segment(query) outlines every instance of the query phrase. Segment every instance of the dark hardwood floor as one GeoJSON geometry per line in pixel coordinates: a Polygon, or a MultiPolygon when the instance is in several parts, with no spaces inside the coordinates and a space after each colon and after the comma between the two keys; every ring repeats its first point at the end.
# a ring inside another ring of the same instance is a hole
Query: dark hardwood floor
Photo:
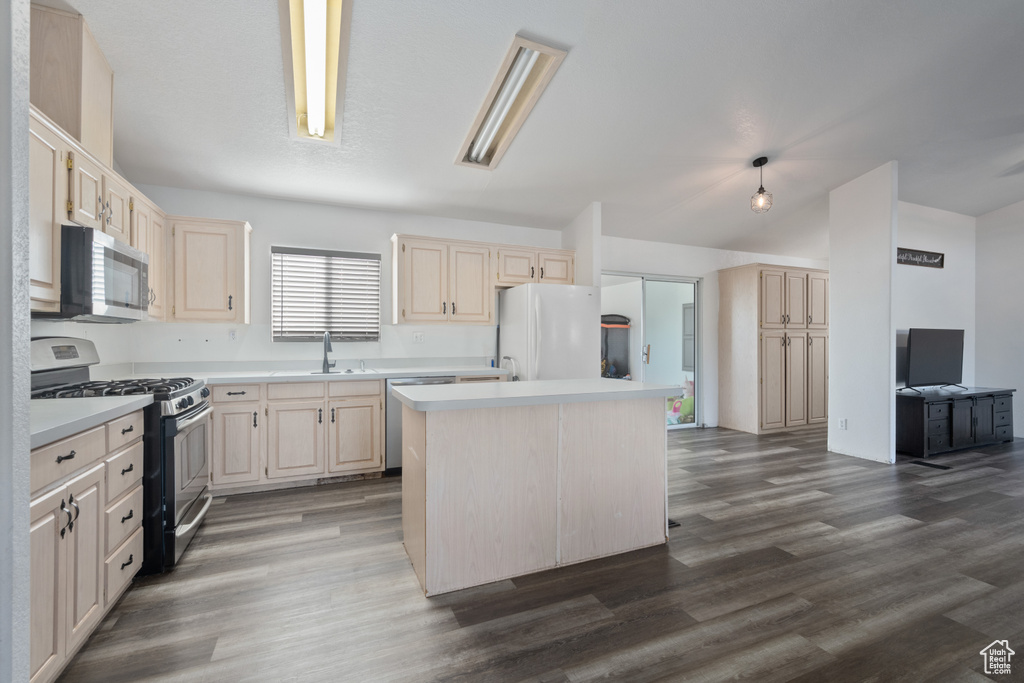
{"type": "Polygon", "coordinates": [[[990,676],[993,681],[1024,680],[1024,441],[929,459],[943,470],[902,459],[895,467],[826,452],[824,429],[760,437],[726,430],[712,429],[669,432],[669,512],[681,525],[671,530],[670,544],[429,599],[424,598],[402,548],[399,479],[372,480],[220,499],[179,567],[169,575],[138,580],[68,668],[62,681],[521,681],[658,680],[845,681],[985,681],[980,650],[998,638],[1017,650],[1010,676],[990,676]]]}

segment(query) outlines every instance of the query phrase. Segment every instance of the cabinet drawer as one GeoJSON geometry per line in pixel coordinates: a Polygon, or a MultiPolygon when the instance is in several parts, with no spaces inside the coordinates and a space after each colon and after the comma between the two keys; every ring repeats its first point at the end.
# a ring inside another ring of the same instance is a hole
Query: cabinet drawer
{"type": "Polygon", "coordinates": [[[272,400],[285,399],[324,398],[325,387],[323,382],[306,382],[304,383],[295,383],[267,384],[268,399],[272,400]]]}
{"type": "Polygon", "coordinates": [[[1004,411],[1002,412],[996,412],[994,419],[996,426],[1007,425],[1012,425],[1012,412],[1008,411],[1004,411]]]}
{"type": "Polygon", "coordinates": [[[938,452],[948,450],[951,448],[949,435],[942,434],[944,435],[930,435],[928,438],[928,449],[929,453],[938,452]]]}
{"type": "Polygon", "coordinates": [[[106,477],[107,503],[114,501],[130,488],[141,481],[143,464],[144,445],[141,441],[107,459],[106,464],[106,477]]]}
{"type": "Polygon", "coordinates": [[[933,403],[928,405],[928,415],[929,419],[948,418],[950,414],[950,403],[933,403]]]}
{"type": "Polygon", "coordinates": [[[30,484],[33,493],[102,458],[107,453],[105,431],[103,425],[31,451],[30,484]]]}
{"type": "Polygon", "coordinates": [[[250,384],[248,385],[218,385],[212,387],[212,399],[214,403],[260,401],[260,384],[250,384]]]}
{"type": "Polygon", "coordinates": [[[329,397],[358,396],[376,396],[380,394],[382,390],[382,383],[379,379],[369,381],[333,381],[328,384],[329,397]]]}
{"type": "Polygon", "coordinates": [[[134,577],[141,565],[143,550],[143,530],[139,528],[105,561],[105,597],[108,605],[134,577]]]}
{"type": "Polygon", "coordinates": [[[930,420],[928,423],[928,434],[933,436],[946,434],[948,436],[950,432],[950,420],[946,419],[941,420],[930,420]]]}
{"type": "Polygon", "coordinates": [[[1012,408],[1012,396],[996,396],[995,399],[995,411],[1010,411],[1012,408]]]}
{"type": "Polygon", "coordinates": [[[1011,441],[1014,437],[1013,429],[1012,425],[998,426],[995,430],[996,439],[999,441],[1011,441]]]}
{"type": "Polygon", "coordinates": [[[112,452],[134,441],[142,436],[143,430],[143,411],[140,410],[106,424],[106,434],[107,452],[112,452]]]}
{"type": "Polygon", "coordinates": [[[105,552],[108,554],[116,548],[136,529],[140,527],[142,514],[143,494],[143,486],[139,485],[122,499],[109,507],[106,512],[106,541],[105,552]]]}

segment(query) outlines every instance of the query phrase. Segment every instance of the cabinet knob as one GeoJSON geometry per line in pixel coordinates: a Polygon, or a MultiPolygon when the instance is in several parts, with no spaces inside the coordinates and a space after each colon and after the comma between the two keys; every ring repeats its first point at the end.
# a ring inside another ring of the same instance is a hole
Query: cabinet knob
{"type": "Polygon", "coordinates": [[[134,517],[134,511],[132,510],[131,509],[127,515],[122,517],[121,522],[123,524],[134,517]]]}
{"type": "Polygon", "coordinates": [[[123,476],[128,473],[132,472],[134,469],[134,463],[132,463],[126,468],[122,469],[121,474],[123,476]]]}
{"type": "Polygon", "coordinates": [[[228,301],[228,310],[233,310],[233,296],[229,294],[228,301]]]}
{"type": "Polygon", "coordinates": [[[123,570],[128,566],[130,566],[133,562],[133,554],[130,554],[128,560],[125,562],[121,564],[121,570],[123,570]]]}
{"type": "Polygon", "coordinates": [[[335,408],[332,408],[331,411],[331,422],[334,423],[335,423],[335,408]]]}
{"type": "Polygon", "coordinates": [[[253,411],[253,427],[256,428],[257,426],[257,411],[253,411]]]}
{"type": "Polygon", "coordinates": [[[56,458],[56,463],[59,464],[66,460],[74,459],[76,455],[76,450],[71,450],[69,454],[62,456],[58,455],[56,458]]]}
{"type": "Polygon", "coordinates": [[[322,409],[318,409],[318,424],[322,424],[322,414],[323,410],[322,409]]]}

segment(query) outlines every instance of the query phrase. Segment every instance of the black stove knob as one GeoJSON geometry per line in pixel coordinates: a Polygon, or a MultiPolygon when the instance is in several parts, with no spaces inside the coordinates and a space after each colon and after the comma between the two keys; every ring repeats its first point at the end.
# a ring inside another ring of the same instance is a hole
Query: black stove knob
{"type": "Polygon", "coordinates": [[[206,398],[210,395],[210,391],[208,387],[203,387],[201,390],[200,394],[202,398],[206,398]]]}
{"type": "Polygon", "coordinates": [[[183,398],[177,402],[176,407],[178,409],[183,409],[187,407],[188,406],[188,402],[183,398]]]}
{"type": "Polygon", "coordinates": [[[195,402],[193,397],[192,396],[188,396],[187,399],[187,404],[188,406],[192,406],[194,403],[195,402]]]}

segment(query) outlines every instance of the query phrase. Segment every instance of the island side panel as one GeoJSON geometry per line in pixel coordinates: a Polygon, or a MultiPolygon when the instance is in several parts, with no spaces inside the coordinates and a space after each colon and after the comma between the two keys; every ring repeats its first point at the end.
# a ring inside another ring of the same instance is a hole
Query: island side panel
{"type": "Polygon", "coordinates": [[[403,405],[402,426],[402,525],[404,545],[421,586],[426,592],[426,414],[403,405]]]}
{"type": "Polygon", "coordinates": [[[560,564],[569,564],[659,544],[666,542],[666,430],[664,416],[664,398],[603,401],[562,404],[559,465],[561,490],[559,530],[560,564]]]}
{"type": "Polygon", "coordinates": [[[552,567],[556,565],[558,405],[514,407],[427,412],[427,595],[433,595],[513,577],[552,567]]]}

